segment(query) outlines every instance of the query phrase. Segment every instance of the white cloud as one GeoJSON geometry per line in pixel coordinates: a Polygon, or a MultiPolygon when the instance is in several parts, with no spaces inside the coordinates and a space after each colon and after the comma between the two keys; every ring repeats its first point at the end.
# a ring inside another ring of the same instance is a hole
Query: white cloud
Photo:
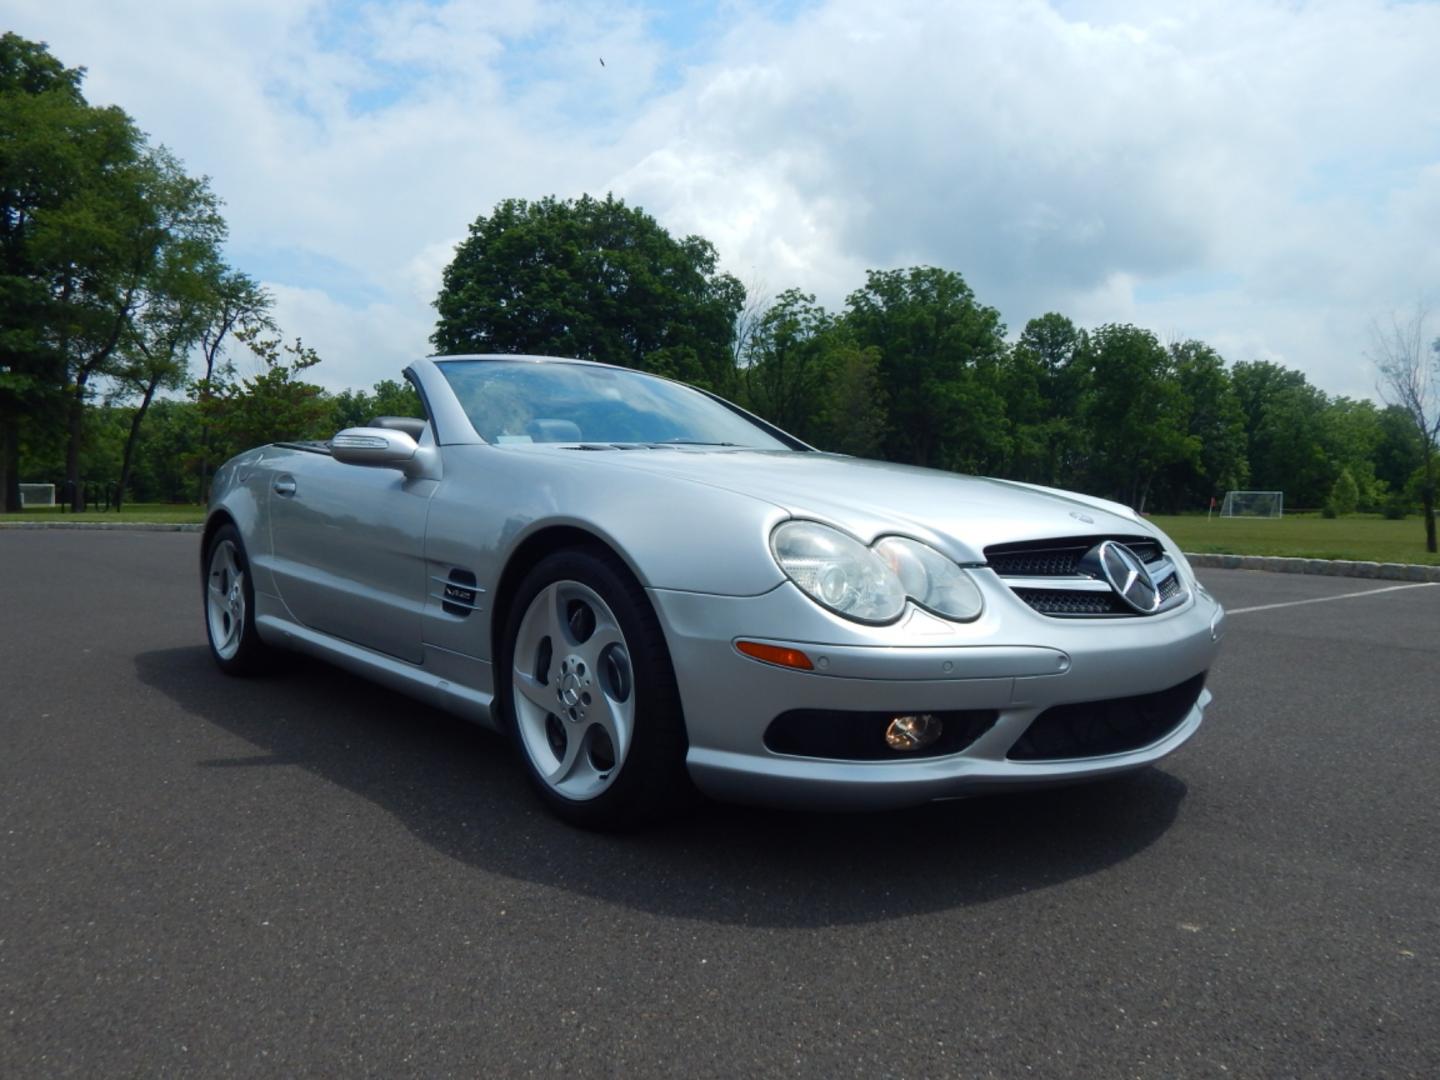
{"type": "Polygon", "coordinates": [[[88,65],[90,97],[122,104],[226,197],[237,261],[273,283],[286,329],[321,348],[326,383],[368,385],[426,349],[439,274],[469,222],[505,197],[617,191],[678,233],[698,232],[716,243],[729,270],[774,292],[796,285],[837,306],[871,268],[925,262],[955,268],[1017,328],[1030,316],[1057,309],[1086,324],[1135,320],[1166,336],[1201,336],[1235,359],[1269,358],[1298,367],[1331,392],[1370,394],[1374,381],[1361,360],[1368,318],[1440,288],[1440,132],[1433,123],[1433,57],[1440,46],[1440,6],[1372,1],[1330,2],[1131,3],[1001,0],[953,5],[824,0],[785,18],[746,3],[722,5],[680,41],[652,7],[536,0],[348,5],[313,3],[68,3],[63,21],[52,4],[17,0],[9,22],[19,33],[48,40],[66,63],[88,65]]]}

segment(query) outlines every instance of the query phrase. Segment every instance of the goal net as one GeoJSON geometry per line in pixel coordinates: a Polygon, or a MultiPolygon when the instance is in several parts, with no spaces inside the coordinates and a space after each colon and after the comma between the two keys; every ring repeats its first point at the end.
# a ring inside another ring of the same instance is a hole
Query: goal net
{"type": "Polygon", "coordinates": [[[1283,516],[1283,491],[1235,491],[1231,490],[1225,495],[1220,511],[1220,517],[1243,517],[1278,518],[1283,516]]]}

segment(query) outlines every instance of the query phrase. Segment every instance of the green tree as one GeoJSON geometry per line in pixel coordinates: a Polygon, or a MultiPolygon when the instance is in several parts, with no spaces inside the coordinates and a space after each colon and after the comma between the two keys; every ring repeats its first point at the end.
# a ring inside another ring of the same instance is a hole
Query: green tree
{"type": "Polygon", "coordinates": [[[1321,439],[1338,481],[1340,472],[1348,471],[1357,488],[1357,506],[1362,509],[1374,508],[1381,502],[1387,486],[1380,481],[1376,472],[1376,462],[1383,433],[1379,410],[1373,402],[1340,396],[1328,399],[1322,415],[1321,439]]]}
{"type": "Polygon", "coordinates": [[[676,240],[648,214],[608,195],[601,201],[586,195],[575,201],[508,199],[474,222],[447,269],[435,304],[439,317],[432,341],[440,353],[546,353],[601,361],[674,376],[725,393],[733,392],[734,360],[731,345],[745,290],[735,277],[718,272],[714,246],[696,235],[676,240]]]}
{"type": "Polygon", "coordinates": [[[1348,469],[1341,470],[1330,492],[1326,506],[1338,516],[1344,516],[1355,512],[1359,503],[1360,493],[1356,481],[1348,469]]]}
{"type": "Polygon", "coordinates": [[[408,381],[388,379],[375,383],[372,392],[350,389],[344,390],[332,398],[334,412],[332,426],[336,431],[349,427],[365,426],[379,416],[402,416],[419,417],[425,415],[418,394],[408,381]]]}
{"type": "Polygon", "coordinates": [[[50,281],[54,268],[37,248],[37,234],[45,229],[47,216],[61,213],[82,201],[96,142],[103,142],[121,127],[121,114],[90,109],[80,92],[83,70],[66,68],[42,45],[8,32],[0,36],[0,510],[18,511],[21,444],[44,442],[43,432],[31,429],[57,421],[65,382],[64,363],[48,325],[51,304],[50,281]]]}
{"type": "Polygon", "coordinates": [[[887,395],[880,372],[880,354],[874,347],[862,347],[844,340],[836,340],[825,356],[827,379],[820,398],[821,406],[813,421],[813,429],[808,437],[819,449],[873,459],[882,456],[887,427],[887,395]]]}
{"type": "Polygon", "coordinates": [[[1232,381],[1245,418],[1251,486],[1258,489],[1285,491],[1286,506],[1315,508],[1323,504],[1337,471],[1326,448],[1325,431],[1326,395],[1308,382],[1302,373],[1268,361],[1238,362],[1232,367],[1232,381]]]}
{"type": "Polygon", "coordinates": [[[1089,382],[1088,335],[1065,316],[1053,312],[1028,321],[1005,363],[1006,404],[1013,447],[1004,476],[1056,486],[1075,486],[1085,462],[1086,434],[1079,409],[1089,382]]]}
{"type": "Polygon", "coordinates": [[[268,337],[253,329],[237,331],[236,337],[256,356],[262,367],[257,374],[224,384],[200,402],[200,412],[212,431],[220,461],[250,447],[274,442],[324,439],[333,434],[334,405],[319,386],[304,381],[297,376],[320,362],[319,355],[297,338],[293,344],[285,344],[277,337],[268,337]]]}
{"type": "Polygon", "coordinates": [[[135,450],[130,481],[131,496],[138,502],[178,502],[195,501],[194,481],[198,460],[196,450],[200,443],[200,422],[198,406],[192,401],[159,397],[151,407],[135,450]]]}
{"type": "Polygon", "coordinates": [[[1436,507],[1437,491],[1440,487],[1440,338],[1429,340],[1426,328],[1428,312],[1418,305],[1408,318],[1391,317],[1387,324],[1377,321],[1372,324],[1372,350],[1370,356],[1380,376],[1380,391],[1387,404],[1401,409],[1409,420],[1419,446],[1419,486],[1425,526],[1427,552],[1437,552],[1436,507]]]}
{"type": "Polygon", "coordinates": [[[984,471],[1005,460],[1007,449],[999,364],[1005,355],[1004,328],[996,309],[979,304],[960,274],[932,267],[917,267],[906,270],[868,271],[866,286],[849,296],[843,322],[861,348],[874,348],[879,356],[879,373],[888,395],[889,422],[884,448],[886,458],[920,465],[984,471]]]}
{"type": "MultiPolygon", "coordinates": [[[[217,202],[204,180],[187,177],[171,153],[150,146],[122,109],[90,107],[79,90],[82,71],[65,69],[41,46],[7,34],[0,43],[0,200],[3,204],[5,264],[0,294],[6,307],[5,398],[62,392],[68,396],[66,472],[77,510],[84,504],[80,465],[86,404],[99,377],[114,373],[135,319],[165,287],[169,248],[178,244],[217,246],[224,232],[217,202]]],[[[14,413],[13,399],[0,411],[14,413]]]]}
{"type": "Polygon", "coordinates": [[[228,359],[228,345],[237,332],[244,331],[252,336],[278,333],[272,314],[273,297],[250,276],[238,270],[226,268],[222,272],[212,296],[205,323],[200,332],[199,345],[203,373],[190,388],[199,416],[196,502],[205,502],[208,488],[211,434],[202,405],[213,396],[217,388],[233,378],[233,366],[228,359]]]}
{"type": "Polygon", "coordinates": [[[811,295],[792,288],[784,292],[752,323],[743,355],[740,381],[741,397],[746,407],[800,438],[813,441],[818,416],[823,406],[823,396],[830,373],[827,355],[834,344],[835,321],[811,295]]]}
{"type": "Polygon", "coordinates": [[[1190,340],[1170,345],[1173,374],[1181,395],[1186,418],[1185,431],[1197,445],[1197,453],[1168,467],[1161,479],[1164,499],[1175,510],[1208,505],[1210,499],[1221,496],[1228,490],[1245,487],[1249,477],[1244,413],[1222,357],[1214,349],[1200,341],[1190,340]]]}
{"type": "Polygon", "coordinates": [[[1154,480],[1161,471],[1179,465],[1194,467],[1199,458],[1200,441],[1188,431],[1188,412],[1171,356],[1151,332],[1131,325],[1110,325],[1099,328],[1090,338],[1089,355],[1093,378],[1082,407],[1092,449],[1091,486],[1143,512],[1154,480]]]}

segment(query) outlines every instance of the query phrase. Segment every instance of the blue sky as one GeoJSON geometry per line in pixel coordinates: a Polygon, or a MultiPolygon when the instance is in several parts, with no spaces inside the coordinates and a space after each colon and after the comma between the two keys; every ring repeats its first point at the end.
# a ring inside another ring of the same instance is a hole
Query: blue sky
{"type": "Polygon", "coordinates": [[[797,285],[837,307],[870,269],[926,263],[957,269],[1017,333],[1027,319],[1057,309],[1085,325],[1136,321],[1168,339],[1202,337],[1232,360],[1271,359],[1300,369],[1330,393],[1371,395],[1375,378],[1364,356],[1370,320],[1440,294],[1440,125],[1435,124],[1434,57],[1440,53],[1440,4],[1369,0],[1146,2],[1008,0],[641,3],[247,0],[118,2],[10,0],[9,25],[87,69],[90,98],[122,105],[226,198],[233,261],[271,286],[285,331],[315,345],[326,360],[314,373],[331,387],[371,384],[427,350],[440,274],[468,224],[504,198],[613,192],[644,207],[675,233],[708,236],[726,267],[763,296],[797,285]]]}

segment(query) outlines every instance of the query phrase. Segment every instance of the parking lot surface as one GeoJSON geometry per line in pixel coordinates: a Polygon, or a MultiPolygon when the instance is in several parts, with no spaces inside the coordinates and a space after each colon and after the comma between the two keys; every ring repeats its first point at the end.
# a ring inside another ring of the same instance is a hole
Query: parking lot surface
{"type": "Polygon", "coordinates": [[[248,682],[222,677],[205,652],[194,534],[0,532],[0,1075],[595,1075],[1435,1077],[1440,1062],[1440,587],[1220,570],[1200,574],[1232,612],[1225,649],[1210,681],[1216,700],[1197,738],[1157,768],[1115,782],[879,815],[822,816],[711,806],[659,830],[613,838],[570,830],[540,810],[503,740],[312,661],[248,682]]]}

